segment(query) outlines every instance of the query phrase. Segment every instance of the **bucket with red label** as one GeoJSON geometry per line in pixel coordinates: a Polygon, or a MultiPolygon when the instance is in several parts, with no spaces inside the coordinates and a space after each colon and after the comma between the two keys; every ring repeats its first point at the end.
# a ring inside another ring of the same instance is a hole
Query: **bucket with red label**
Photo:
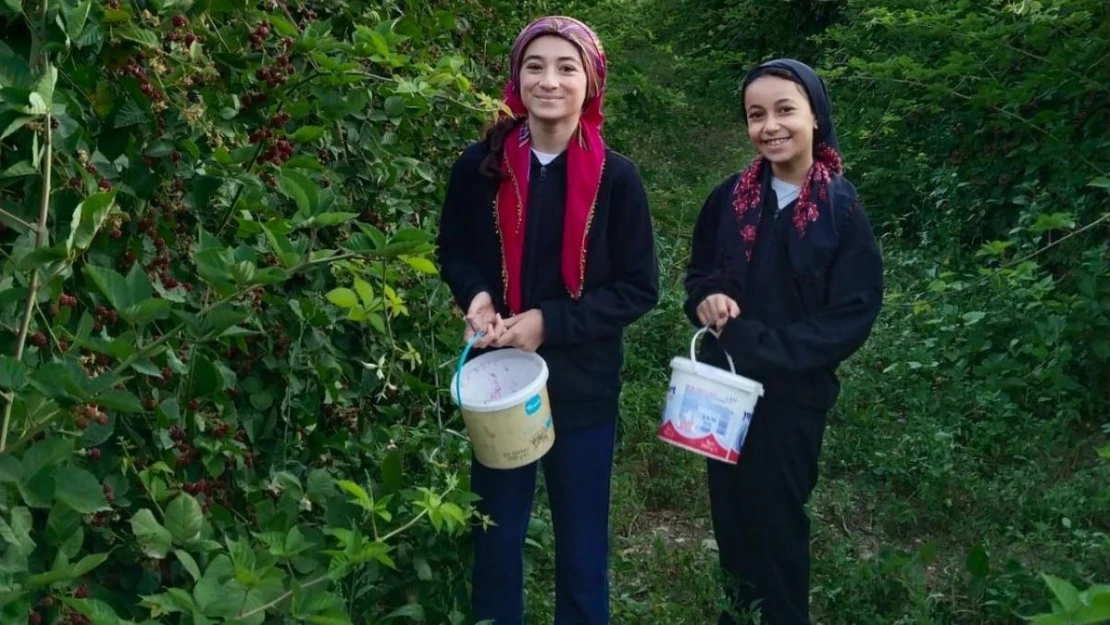
{"type": "Polygon", "coordinates": [[[731,372],[696,361],[695,348],[698,339],[707,332],[718,335],[707,327],[698,331],[690,342],[690,358],[677,357],[671,360],[672,375],[665,402],[658,436],[665,442],[707,457],[734,465],[738,460],[756,405],[764,390],[761,383],[736,374],[732,357],[726,353],[731,372]]]}

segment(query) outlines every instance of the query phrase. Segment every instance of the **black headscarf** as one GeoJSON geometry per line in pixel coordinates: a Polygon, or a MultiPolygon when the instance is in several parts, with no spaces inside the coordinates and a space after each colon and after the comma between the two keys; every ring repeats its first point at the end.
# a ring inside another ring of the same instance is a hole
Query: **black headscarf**
{"type": "MultiPolygon", "coordinates": [[[[790,260],[795,272],[806,275],[822,270],[827,266],[836,250],[839,239],[837,222],[844,219],[858,204],[855,188],[842,176],[842,166],[827,88],[816,72],[803,63],[789,59],[780,59],[765,63],[754,69],[745,78],[743,84],[744,91],[756,79],[767,74],[773,68],[788,71],[799,80],[807,95],[818,124],[813,137],[814,162],[807,174],[796,202],[788,209],[793,226],[787,242],[790,260]]],[[[731,282],[743,285],[758,233],[763,204],[769,198],[772,167],[764,157],[758,156],[740,175],[733,191],[732,203],[735,220],[732,225],[723,224],[719,231],[724,238],[721,247],[727,252],[723,264],[726,276],[731,282]]]]}
{"type": "Polygon", "coordinates": [[[832,117],[831,102],[825,82],[808,65],[792,59],[777,59],[765,63],[752,70],[745,78],[742,85],[741,110],[747,110],[743,99],[748,86],[756,79],[769,74],[769,70],[775,69],[788,71],[800,82],[808,97],[818,123],[817,131],[814,135],[815,147],[822,144],[827,145],[835,150],[839,149],[832,117]]]}

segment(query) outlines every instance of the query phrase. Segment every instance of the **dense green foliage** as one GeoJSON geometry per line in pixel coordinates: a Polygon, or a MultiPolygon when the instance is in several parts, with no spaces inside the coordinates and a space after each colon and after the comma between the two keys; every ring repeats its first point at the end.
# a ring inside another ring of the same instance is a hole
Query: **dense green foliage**
{"type": "Polygon", "coordinates": [[[0,273],[0,384],[4,397],[0,511],[0,621],[64,623],[351,623],[350,613],[377,620],[388,614],[446,622],[463,621],[462,566],[453,541],[472,521],[460,458],[465,439],[433,424],[442,420],[440,348],[454,349],[458,332],[428,254],[446,167],[495,106],[479,90],[493,87],[484,52],[500,59],[505,48],[486,50],[486,41],[511,41],[516,3],[252,2],[4,2],[0,56],[0,208],[3,263],[0,273]]]}
{"type": "MultiPolygon", "coordinates": [[[[1049,611],[1038,623],[1095,623],[1107,617],[1110,541],[1110,454],[1110,251],[1106,234],[1110,211],[1110,8],[1102,0],[742,2],[612,0],[584,3],[383,0],[235,3],[224,0],[3,0],[0,7],[0,400],[4,411],[0,460],[0,622],[39,624],[468,622],[465,528],[475,522],[466,480],[467,442],[444,385],[460,346],[458,317],[428,258],[447,167],[496,107],[511,39],[528,18],[553,9],[582,16],[598,28],[612,61],[606,137],[638,162],[650,189],[665,280],[663,303],[631,330],[614,502],[614,623],[708,623],[718,606],[700,458],[659,444],[654,432],[670,355],[683,352],[689,331],[679,311],[688,232],[706,191],[750,158],[735,91],[742,73],[762,58],[790,54],[819,66],[829,77],[847,166],[884,240],[890,299],[870,344],[845,367],[845,392],[831,423],[815,502],[814,608],[821,623],[1002,623],[1049,611]]],[[[537,622],[549,621],[554,546],[542,493],[528,544],[529,608],[537,622]]]]}

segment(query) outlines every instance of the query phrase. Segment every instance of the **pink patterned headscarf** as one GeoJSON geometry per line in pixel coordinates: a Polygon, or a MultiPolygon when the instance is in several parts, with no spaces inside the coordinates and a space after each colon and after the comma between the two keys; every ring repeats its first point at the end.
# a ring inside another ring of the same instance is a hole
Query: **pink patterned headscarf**
{"type": "MultiPolygon", "coordinates": [[[[587,92],[577,131],[567,147],[567,191],[560,266],[565,287],[572,299],[579,299],[583,291],[587,258],[587,239],[605,162],[606,146],[601,134],[603,119],[602,107],[607,71],[607,60],[598,36],[588,26],[573,18],[561,16],[548,16],[535,21],[524,28],[515,41],[511,51],[509,79],[504,88],[504,101],[514,117],[524,120],[528,114],[520,92],[521,67],[527,47],[539,37],[552,35],[562,38],[578,48],[587,77],[587,92]]],[[[501,243],[505,301],[514,314],[522,312],[522,275],[524,248],[524,233],[528,204],[528,177],[531,159],[531,145],[527,123],[521,123],[519,133],[505,141],[501,170],[505,173],[498,191],[496,206],[501,243]]]]}
{"type": "Polygon", "coordinates": [[[510,77],[508,87],[519,94],[520,74],[524,54],[528,46],[537,38],[547,35],[553,35],[563,38],[575,46],[582,56],[588,80],[587,103],[603,94],[607,75],[607,59],[600,40],[594,31],[585,24],[571,17],[559,16],[550,16],[536,20],[524,28],[515,41],[510,53],[510,77]]]}

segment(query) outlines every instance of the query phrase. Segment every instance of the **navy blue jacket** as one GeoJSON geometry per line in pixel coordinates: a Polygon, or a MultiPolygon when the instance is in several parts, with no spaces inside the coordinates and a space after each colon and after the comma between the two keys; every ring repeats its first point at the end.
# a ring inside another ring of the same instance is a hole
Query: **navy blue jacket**
{"type": "MultiPolygon", "coordinates": [[[[545,338],[537,353],[545,359],[549,370],[548,388],[556,428],[587,425],[616,419],[622,382],[623,329],[655,306],[658,301],[658,265],[646,192],[634,163],[609,149],[589,232],[583,296],[578,302],[571,299],[561,279],[560,264],[566,181],[565,153],[544,167],[532,156],[522,289],[524,310],[539,308],[544,318],[545,338]]],[[[465,312],[475,295],[487,290],[503,318],[509,318],[502,279],[502,257],[494,207],[498,181],[480,174],[480,166],[489,148],[481,141],[468,147],[452,167],[438,238],[437,261],[443,278],[450,288],[458,306],[465,312]]]]}
{"type": "Polygon", "coordinates": [[[689,321],[699,327],[695,309],[709,295],[722,292],[736,300],[743,313],[726,324],[719,341],[707,334],[698,357],[726,370],[728,366],[721,349],[722,344],[733,358],[739,374],[764,384],[765,397],[787,401],[806,408],[824,411],[834,406],[840,389],[836,368],[867,340],[881,307],[883,296],[883,270],[881,254],[865,211],[852,197],[837,198],[835,218],[839,241],[818,266],[799,271],[792,265],[786,241],[792,227],[790,217],[794,202],[777,212],[777,199],[770,185],[765,185],[758,236],[742,292],[734,282],[721,281],[721,273],[713,271],[723,255],[721,229],[737,227],[731,196],[739,175],[733,175],[718,186],[707,199],[696,223],[686,281],[687,297],[684,308],[689,321]]]}

